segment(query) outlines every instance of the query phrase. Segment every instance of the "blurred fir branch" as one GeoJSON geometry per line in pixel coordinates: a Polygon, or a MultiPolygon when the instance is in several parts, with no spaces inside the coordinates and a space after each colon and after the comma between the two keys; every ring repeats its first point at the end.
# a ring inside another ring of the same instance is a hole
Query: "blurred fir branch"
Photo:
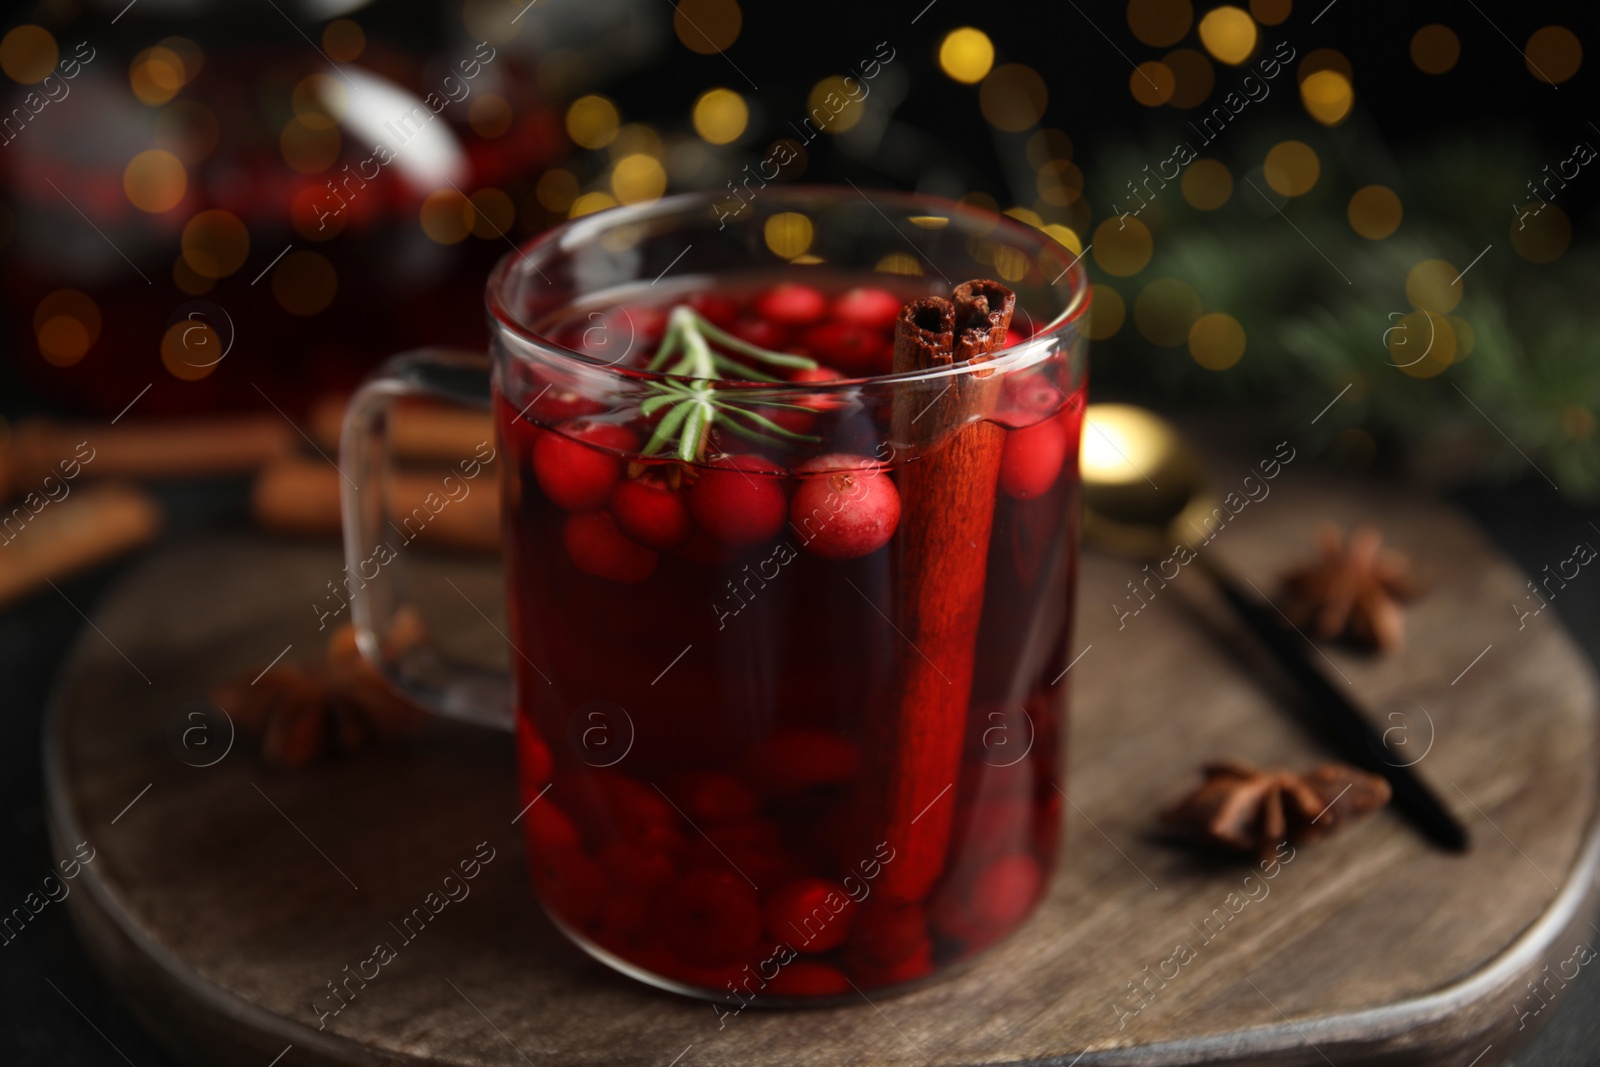
{"type": "MultiPolygon", "coordinates": [[[[1574,246],[1544,265],[1528,262],[1512,238],[1557,241],[1568,212],[1600,192],[1600,160],[1589,164],[1518,234],[1515,210],[1531,200],[1527,184],[1569,156],[1571,145],[1537,154],[1504,138],[1462,137],[1398,160],[1356,123],[1328,130],[1301,122],[1207,146],[1235,177],[1228,203],[1210,212],[1189,206],[1179,180],[1170,181],[1135,215],[1155,236],[1151,262],[1130,278],[1096,276],[1123,296],[1129,319],[1111,339],[1096,344],[1096,391],[1181,404],[1262,411],[1302,433],[1323,405],[1350,385],[1342,400],[1311,431],[1322,447],[1357,427],[1423,477],[1445,482],[1504,480],[1540,471],[1574,499],[1600,499],[1600,365],[1595,342],[1600,249],[1574,246]],[[1225,312],[1240,321],[1248,341],[1243,359],[1221,372],[1200,366],[1185,346],[1159,347],[1141,336],[1136,303],[1151,280],[1178,278],[1198,293],[1204,312],[1225,312]],[[1306,195],[1287,199],[1272,192],[1260,166],[1270,147],[1289,138],[1311,144],[1321,164],[1316,184],[1306,195]],[[1346,216],[1351,195],[1367,184],[1385,185],[1398,193],[1405,213],[1397,232],[1377,241],[1358,236],[1346,216]],[[1445,260],[1425,316],[1407,295],[1407,277],[1425,260],[1445,260]]],[[[1171,146],[1110,153],[1090,187],[1119,211],[1139,207],[1126,182],[1148,177],[1171,146]]],[[[1096,240],[1117,239],[1115,214],[1096,231],[1096,240]]]]}

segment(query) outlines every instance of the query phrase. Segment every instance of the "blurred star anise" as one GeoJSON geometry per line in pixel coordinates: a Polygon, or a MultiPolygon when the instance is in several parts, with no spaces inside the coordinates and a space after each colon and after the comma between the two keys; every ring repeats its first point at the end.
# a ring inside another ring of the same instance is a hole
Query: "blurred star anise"
{"type": "Polygon", "coordinates": [[[1163,822],[1200,842],[1234,851],[1269,855],[1281,841],[1299,844],[1315,841],[1385,805],[1390,798],[1390,785],[1382,778],[1343,764],[1325,764],[1302,776],[1283,771],[1261,771],[1243,764],[1220,762],[1204,765],[1205,782],[1162,815],[1163,822]]]}
{"type": "Polygon", "coordinates": [[[1381,550],[1382,536],[1374,526],[1357,527],[1346,541],[1336,527],[1328,526],[1319,534],[1319,560],[1286,573],[1282,582],[1284,614],[1297,626],[1308,630],[1318,640],[1342,640],[1371,650],[1390,651],[1403,645],[1404,621],[1401,603],[1415,596],[1417,590],[1411,578],[1409,561],[1401,554],[1381,550]]]}

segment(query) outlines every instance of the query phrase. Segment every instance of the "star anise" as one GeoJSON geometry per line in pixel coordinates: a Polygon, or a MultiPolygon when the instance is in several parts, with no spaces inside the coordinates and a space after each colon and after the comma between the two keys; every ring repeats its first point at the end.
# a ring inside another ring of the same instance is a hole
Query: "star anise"
{"type": "Polygon", "coordinates": [[[1387,804],[1391,794],[1389,783],[1380,777],[1343,764],[1325,764],[1301,776],[1281,770],[1266,772],[1242,764],[1220,762],[1204,765],[1205,783],[1161,815],[1163,822],[1203,843],[1235,851],[1268,855],[1283,840],[1295,845],[1315,841],[1387,804]]]}
{"type": "MultiPolygon", "coordinates": [[[[254,671],[213,689],[211,701],[229,714],[242,733],[259,738],[263,757],[269,764],[285,767],[305,766],[332,746],[351,751],[372,740],[391,740],[416,732],[428,716],[425,711],[399,696],[359,653],[353,627],[346,625],[331,634],[324,663],[307,665],[277,664],[263,673],[254,671]]],[[[385,655],[396,656],[422,639],[422,628],[414,615],[402,611],[385,644],[385,655]]]]}
{"type": "Polygon", "coordinates": [[[1381,550],[1381,532],[1369,526],[1355,528],[1346,542],[1336,527],[1326,526],[1319,535],[1319,560],[1285,574],[1282,581],[1284,614],[1297,626],[1309,630],[1311,636],[1321,640],[1342,640],[1361,647],[1386,651],[1401,647],[1404,637],[1404,619],[1400,603],[1415,596],[1417,590],[1410,577],[1410,562],[1401,554],[1381,550]]]}

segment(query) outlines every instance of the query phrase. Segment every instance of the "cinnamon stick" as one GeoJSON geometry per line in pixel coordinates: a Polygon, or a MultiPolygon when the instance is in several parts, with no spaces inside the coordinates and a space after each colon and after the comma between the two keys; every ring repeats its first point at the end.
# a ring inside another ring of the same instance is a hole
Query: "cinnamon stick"
{"type": "MultiPolygon", "coordinates": [[[[874,807],[884,840],[898,851],[894,863],[885,865],[879,891],[892,903],[924,900],[945,865],[970,696],[1004,430],[980,417],[980,384],[975,374],[958,374],[933,384],[908,383],[895,402],[891,423],[895,442],[931,441],[929,449],[898,468],[902,515],[897,541],[895,623],[907,640],[897,645],[891,705],[871,748],[877,764],[868,785],[878,793],[874,807]],[[925,395],[942,389],[930,402],[925,395]]],[[[893,368],[896,373],[945,367],[967,360],[981,360],[1002,346],[1014,306],[1012,292],[992,281],[971,281],[955,288],[952,301],[929,297],[906,306],[897,324],[893,368]]]]}
{"type": "MultiPolygon", "coordinates": [[[[388,448],[397,460],[428,461],[452,464],[472,456],[481,442],[494,441],[493,418],[488,412],[424,401],[411,402],[401,401],[394,406],[387,422],[388,448]]],[[[311,407],[307,421],[311,437],[331,455],[337,453],[348,396],[330,394],[319,398],[311,407]]]]}
{"type": "Polygon", "coordinates": [[[24,505],[6,509],[0,529],[0,605],[147,543],[158,532],[162,519],[159,506],[149,494],[134,486],[113,482],[74,489],[67,497],[42,505],[35,516],[24,505]]]}

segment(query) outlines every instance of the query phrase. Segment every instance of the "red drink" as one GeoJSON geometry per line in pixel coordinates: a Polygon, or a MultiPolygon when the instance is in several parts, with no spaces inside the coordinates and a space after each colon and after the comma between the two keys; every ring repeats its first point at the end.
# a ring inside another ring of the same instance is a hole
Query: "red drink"
{"type": "MultiPolygon", "coordinates": [[[[1057,858],[1061,828],[1062,691],[1075,575],[1083,377],[1066,349],[1014,370],[996,365],[982,410],[906,443],[890,440],[893,405],[934,401],[939,383],[893,388],[877,381],[819,387],[801,398],[779,385],[746,389],[683,460],[678,431],[645,448],[680,398],[651,403],[650,378],[606,395],[546,364],[501,362],[495,408],[508,468],[505,517],[524,818],[533,879],[547,910],[576,940],[638,976],[746,1004],[826,997],[903,985],[972,955],[1017,928],[1045,890],[1057,858]],[[908,856],[873,812],[871,777],[882,763],[884,709],[895,705],[896,663],[908,654],[909,621],[896,617],[904,539],[912,526],[939,531],[953,516],[912,514],[899,498],[905,470],[944,449],[964,426],[986,421],[1004,429],[997,492],[961,505],[991,515],[963,736],[934,740],[961,753],[925,817],[950,829],[928,889],[894,889],[908,856]]],[[[537,322],[536,333],[610,364],[621,377],[649,364],[673,306],[685,304],[758,348],[808,355],[825,369],[784,369],[791,383],[887,375],[895,320],[903,302],[930,292],[921,281],[896,289],[752,284],[747,290],[643,287],[537,322]]]]}

